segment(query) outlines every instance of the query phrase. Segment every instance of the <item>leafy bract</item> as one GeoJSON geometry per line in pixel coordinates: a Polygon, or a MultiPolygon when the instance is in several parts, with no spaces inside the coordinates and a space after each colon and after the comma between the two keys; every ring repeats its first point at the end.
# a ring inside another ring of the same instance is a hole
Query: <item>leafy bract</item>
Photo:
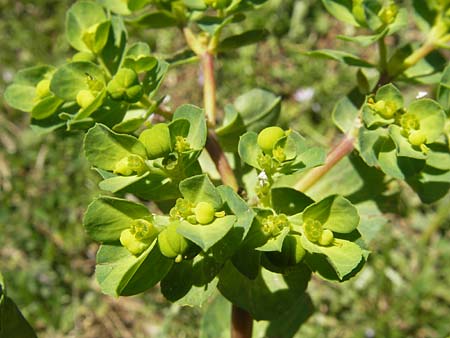
{"type": "Polygon", "coordinates": [[[115,133],[105,126],[101,124],[98,124],[89,130],[85,137],[84,144],[84,149],[86,157],[93,166],[106,170],[113,171],[118,161],[129,155],[135,154],[145,158],[147,157],[145,147],[141,144],[137,138],[127,135],[115,133]]]}

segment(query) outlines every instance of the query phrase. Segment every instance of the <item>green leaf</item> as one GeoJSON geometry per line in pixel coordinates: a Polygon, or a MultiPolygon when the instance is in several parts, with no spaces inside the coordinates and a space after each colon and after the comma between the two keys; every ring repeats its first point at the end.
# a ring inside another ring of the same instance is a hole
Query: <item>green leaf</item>
{"type": "Polygon", "coordinates": [[[419,27],[422,31],[428,32],[435,23],[436,16],[436,12],[431,6],[431,4],[427,1],[417,0],[413,0],[413,6],[414,10],[413,12],[417,23],[419,27]]]}
{"type": "Polygon", "coordinates": [[[245,126],[244,121],[241,116],[236,110],[233,105],[229,104],[224,107],[224,117],[222,125],[216,129],[216,133],[219,139],[221,145],[224,149],[224,151],[237,152],[240,136],[244,134],[246,130],[245,126]]]}
{"type": "Polygon", "coordinates": [[[268,252],[269,251],[276,251],[281,252],[284,240],[290,231],[291,230],[287,227],[282,230],[280,234],[279,234],[275,237],[271,237],[267,238],[267,241],[262,245],[257,247],[255,250],[268,252]]]}
{"type": "Polygon", "coordinates": [[[405,136],[402,135],[402,130],[399,126],[395,125],[391,125],[389,128],[389,133],[396,146],[398,156],[413,158],[420,159],[425,159],[427,156],[421,151],[419,147],[412,146],[405,136]]]}
{"type": "MultiPolygon", "coordinates": [[[[12,84],[6,88],[4,95],[5,101],[12,107],[30,113],[35,105],[36,89],[36,85],[48,75],[54,71],[54,67],[48,66],[36,66],[20,70],[15,76],[12,84]]],[[[38,114],[40,118],[44,118],[43,114],[38,114]]]]}
{"type": "Polygon", "coordinates": [[[132,12],[142,8],[143,7],[147,4],[151,2],[150,0],[131,0],[127,1],[119,0],[98,0],[99,3],[109,10],[115,13],[122,15],[130,15],[132,12]]]}
{"type": "Polygon", "coordinates": [[[427,138],[426,143],[431,143],[437,140],[442,134],[445,124],[446,116],[441,106],[436,102],[430,99],[424,99],[416,100],[411,103],[408,108],[408,113],[415,115],[419,119],[420,125],[420,130],[426,134],[427,138]]]}
{"type": "Polygon", "coordinates": [[[138,256],[132,255],[128,250],[120,245],[113,245],[103,244],[100,248],[97,254],[96,277],[103,293],[114,296],[127,295],[127,296],[142,292],[156,285],[168,272],[173,262],[172,260],[168,259],[160,254],[156,239],[151,246],[138,256]]]}
{"type": "Polygon", "coordinates": [[[52,95],[39,100],[33,107],[31,113],[31,115],[34,119],[39,120],[45,119],[54,114],[63,103],[64,101],[52,95]]]}
{"type": "Polygon", "coordinates": [[[438,89],[437,94],[438,101],[439,103],[447,113],[447,115],[450,111],[450,65],[448,65],[443,72],[442,77],[440,80],[438,89]]]}
{"type": "Polygon", "coordinates": [[[308,56],[320,58],[324,58],[333,60],[352,66],[369,68],[373,68],[376,66],[372,64],[359,57],[347,52],[340,51],[328,49],[324,49],[320,50],[317,50],[304,53],[308,56]]]}
{"type": "Polygon", "coordinates": [[[179,186],[181,192],[184,198],[191,202],[195,204],[199,202],[209,202],[217,212],[223,206],[223,202],[219,193],[209,178],[206,174],[196,176],[190,177],[182,181],[179,186]]]}
{"type": "Polygon", "coordinates": [[[115,167],[117,162],[126,157],[132,154],[138,155],[145,159],[147,157],[145,147],[140,143],[138,139],[132,136],[117,134],[102,124],[98,124],[89,130],[84,139],[84,146],[85,156],[92,165],[102,169],[112,171],[115,167]]]}
{"type": "Polygon", "coordinates": [[[228,317],[223,315],[226,313],[231,313],[231,303],[227,301],[224,297],[219,294],[217,294],[210,303],[206,304],[204,308],[203,313],[201,320],[200,327],[200,338],[209,338],[213,337],[218,338],[228,338],[230,335],[230,321],[228,317]]]}
{"type": "Polygon", "coordinates": [[[352,0],[322,0],[322,2],[329,13],[335,17],[339,20],[357,27],[360,25],[356,20],[352,12],[352,0]]]}
{"type": "Polygon", "coordinates": [[[135,131],[140,128],[154,111],[157,107],[152,107],[148,110],[139,109],[133,110],[128,110],[123,118],[123,120],[113,126],[112,130],[119,133],[131,133],[135,131]]]}
{"type": "Polygon", "coordinates": [[[169,67],[169,63],[162,60],[158,60],[158,64],[149,71],[146,74],[143,81],[144,91],[148,96],[150,100],[155,96],[163,81],[168,71],[169,67]]]}
{"type": "Polygon", "coordinates": [[[218,49],[220,52],[224,52],[232,50],[256,43],[266,39],[269,34],[268,30],[262,29],[256,29],[254,30],[250,30],[243,33],[231,36],[224,39],[219,43],[218,49]]]}
{"type": "Polygon", "coordinates": [[[124,59],[123,66],[124,67],[132,69],[137,73],[148,71],[154,68],[158,64],[158,60],[150,54],[150,48],[147,43],[139,42],[132,45],[127,51],[124,59]]]}
{"type": "Polygon", "coordinates": [[[84,216],[83,223],[88,235],[95,240],[101,242],[115,241],[119,240],[121,232],[126,229],[129,228],[133,220],[150,216],[150,212],[145,206],[127,200],[111,197],[103,196],[94,200],[89,206],[84,216]]]}
{"type": "Polygon", "coordinates": [[[357,209],[348,200],[341,196],[335,195],[326,198],[321,201],[308,206],[303,213],[303,219],[311,218],[320,221],[325,229],[329,229],[334,232],[343,233],[349,233],[356,229],[359,223],[360,219],[357,209]]]}
{"type": "Polygon", "coordinates": [[[230,215],[219,218],[217,218],[211,223],[206,225],[194,224],[184,221],[182,221],[177,229],[177,232],[201,247],[203,251],[207,251],[215,244],[223,238],[233,226],[237,217],[230,215]]]}
{"type": "Polygon", "coordinates": [[[2,276],[0,273],[0,337],[9,338],[35,338],[37,337],[33,329],[22,314],[12,299],[7,296],[6,291],[6,286],[2,276]]]}
{"type": "Polygon", "coordinates": [[[354,128],[355,122],[358,116],[360,108],[364,102],[364,96],[360,92],[358,88],[354,88],[348,95],[338,101],[335,106],[332,113],[332,117],[333,121],[338,128],[344,133],[348,133],[354,128]]]}
{"type": "Polygon", "coordinates": [[[265,90],[256,88],[238,97],[234,102],[234,106],[237,112],[241,115],[247,130],[258,132],[268,126],[275,124],[279,116],[281,108],[281,98],[270,92],[265,90]]]}
{"type": "Polygon", "coordinates": [[[99,24],[107,20],[106,15],[101,5],[92,1],[78,1],[70,8],[66,14],[66,36],[71,46],[80,51],[90,51],[83,40],[83,36],[86,30],[94,25],[99,24]]]}
{"type": "Polygon", "coordinates": [[[376,166],[378,163],[378,157],[379,149],[384,141],[388,136],[387,130],[384,128],[378,128],[374,130],[369,130],[364,127],[360,127],[358,135],[359,151],[361,158],[365,161],[367,165],[372,166],[376,166]]]}
{"type": "Polygon", "coordinates": [[[395,120],[394,118],[388,119],[385,118],[373,110],[370,106],[366,105],[364,105],[362,111],[362,119],[365,125],[369,128],[386,126],[394,122],[395,120]]]}
{"type": "Polygon", "coordinates": [[[171,13],[167,11],[156,11],[158,12],[149,13],[135,19],[132,23],[136,24],[142,27],[149,29],[159,29],[171,27],[176,27],[178,23],[175,16],[171,13]]]}
{"type": "Polygon", "coordinates": [[[349,36],[339,35],[336,37],[342,40],[356,43],[364,47],[366,47],[370,45],[375,43],[385,37],[389,32],[389,27],[386,27],[381,31],[375,34],[371,35],[349,36]]]}
{"type": "MultiPolygon", "coordinates": [[[[316,253],[325,255],[335,270],[340,280],[342,280],[355,269],[357,268],[363,258],[363,251],[358,245],[352,242],[336,238],[331,246],[319,246],[308,241],[305,236],[302,236],[302,244],[305,249],[311,253],[316,253]]],[[[308,264],[314,272],[317,268],[310,263],[308,264]]]]}
{"type": "Polygon", "coordinates": [[[67,101],[75,101],[77,95],[80,90],[90,90],[89,85],[90,80],[98,81],[104,85],[105,83],[105,79],[103,71],[96,65],[90,62],[78,61],[66,64],[56,70],[52,78],[50,86],[50,90],[57,96],[67,101]]]}
{"type": "Polygon", "coordinates": [[[184,104],[175,110],[172,121],[175,121],[179,119],[184,119],[188,121],[190,125],[188,134],[186,138],[190,145],[192,149],[198,150],[202,149],[205,145],[207,136],[207,129],[206,122],[203,110],[193,105],[184,104]]]}
{"type": "Polygon", "coordinates": [[[271,192],[272,207],[278,214],[283,213],[287,215],[293,215],[302,212],[306,207],[314,202],[313,200],[301,192],[297,190],[291,188],[283,187],[273,188],[271,192]]]}
{"type": "Polygon", "coordinates": [[[108,35],[108,39],[104,48],[102,49],[100,57],[103,62],[111,74],[115,74],[117,71],[123,59],[123,55],[125,51],[127,40],[127,33],[125,25],[121,16],[112,15],[110,20],[111,22],[110,30],[108,35]]]}
{"type": "Polygon", "coordinates": [[[252,209],[248,207],[247,203],[234,192],[233,189],[227,186],[220,186],[217,188],[224,202],[224,209],[228,212],[229,211],[236,216],[236,220],[233,225],[233,226],[224,237],[211,248],[211,251],[216,260],[220,262],[224,262],[232,257],[236,252],[249,231],[253,221],[255,214],[252,209]]]}
{"type": "Polygon", "coordinates": [[[428,147],[432,150],[428,152],[428,157],[426,162],[427,166],[442,170],[450,170],[450,155],[448,147],[444,144],[436,143],[428,147]]]}
{"type": "Polygon", "coordinates": [[[310,270],[303,264],[298,265],[287,275],[282,275],[271,272],[262,268],[256,279],[251,280],[243,275],[231,264],[227,263],[219,275],[219,280],[218,287],[220,292],[231,302],[237,306],[249,312],[255,320],[271,320],[277,318],[288,309],[292,308],[297,303],[300,298],[305,297],[305,291],[310,278],[310,270]]]}
{"type": "Polygon", "coordinates": [[[257,137],[258,135],[254,132],[248,132],[241,136],[238,148],[239,155],[244,162],[257,169],[261,169],[258,162],[258,156],[263,153],[260,148],[257,144],[257,137]]]}
{"type": "Polygon", "coordinates": [[[382,100],[387,101],[394,103],[397,108],[398,109],[403,108],[404,104],[403,96],[402,95],[400,91],[394,85],[390,84],[386,84],[378,89],[375,96],[375,100],[378,101],[382,100]]]}
{"type": "Polygon", "coordinates": [[[216,291],[216,287],[218,280],[216,276],[223,266],[210,257],[198,255],[192,260],[185,260],[180,263],[174,264],[171,270],[161,282],[161,291],[165,298],[172,302],[176,302],[180,305],[197,306],[202,306],[216,291]]]}
{"type": "Polygon", "coordinates": [[[425,161],[419,159],[404,157],[397,156],[397,150],[395,144],[391,138],[385,138],[380,142],[380,146],[378,154],[378,163],[383,171],[387,174],[398,179],[404,180],[406,178],[412,176],[416,174],[424,167],[425,161]]]}

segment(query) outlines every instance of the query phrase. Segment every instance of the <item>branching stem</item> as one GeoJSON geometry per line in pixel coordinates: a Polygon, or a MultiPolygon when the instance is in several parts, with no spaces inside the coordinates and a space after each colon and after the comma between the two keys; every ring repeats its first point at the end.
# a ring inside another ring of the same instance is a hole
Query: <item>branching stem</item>
{"type": "Polygon", "coordinates": [[[327,173],[341,160],[353,151],[355,139],[352,136],[346,135],[340,142],[337,146],[332,149],[328,154],[324,165],[320,167],[314,169],[310,171],[296,183],[295,188],[296,189],[302,192],[306,191],[316,183],[327,173]]]}

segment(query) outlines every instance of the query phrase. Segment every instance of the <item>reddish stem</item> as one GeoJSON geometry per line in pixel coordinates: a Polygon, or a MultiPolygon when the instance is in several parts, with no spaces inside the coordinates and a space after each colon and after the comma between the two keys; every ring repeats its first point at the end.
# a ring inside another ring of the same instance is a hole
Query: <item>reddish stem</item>
{"type": "Polygon", "coordinates": [[[353,151],[354,147],[354,138],[346,135],[337,146],[332,149],[328,154],[324,165],[316,168],[307,173],[303,178],[296,183],[295,188],[300,191],[305,192],[318,181],[338,163],[342,159],[353,151]]]}
{"type": "Polygon", "coordinates": [[[253,322],[252,318],[248,312],[232,304],[232,319],[231,338],[251,338],[252,336],[253,322]]]}

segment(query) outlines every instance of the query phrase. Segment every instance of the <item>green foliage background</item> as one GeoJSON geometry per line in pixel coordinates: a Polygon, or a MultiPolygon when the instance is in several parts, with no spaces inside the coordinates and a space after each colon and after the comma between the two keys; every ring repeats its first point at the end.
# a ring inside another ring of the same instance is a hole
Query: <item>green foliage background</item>
{"type": "MultiPolygon", "coordinates": [[[[88,202],[99,193],[96,176],[91,172],[81,150],[81,134],[38,135],[29,128],[27,116],[6,106],[0,95],[0,268],[8,285],[8,291],[41,337],[198,337],[200,329],[203,337],[214,337],[207,334],[212,322],[226,332],[227,306],[217,299],[210,320],[200,321],[201,309],[182,308],[166,303],[157,290],[147,292],[144,296],[116,299],[101,295],[93,277],[96,246],[85,234],[80,220],[88,202]]],[[[368,264],[356,278],[341,285],[314,280],[309,288],[317,311],[295,336],[302,337],[442,337],[449,335],[450,295],[447,288],[450,283],[450,235],[449,196],[436,205],[424,206],[406,190],[402,192],[393,189],[388,223],[374,238],[368,264]],[[394,213],[402,215],[402,219],[395,218],[394,213]]],[[[354,82],[354,72],[328,61],[307,58],[299,52],[313,49],[343,46],[335,37],[346,29],[327,14],[319,2],[311,0],[271,0],[248,24],[253,27],[265,25],[273,34],[267,41],[241,50],[221,59],[218,72],[219,108],[252,87],[268,88],[284,97],[281,124],[297,129],[316,143],[329,146],[337,133],[330,120],[330,113],[335,101],[345,94],[354,82]],[[312,91],[315,96],[304,99],[312,91]]],[[[70,49],[63,36],[64,13],[73,1],[38,0],[34,1],[0,0],[0,94],[18,69],[41,63],[61,64],[69,55],[70,49]]],[[[193,64],[171,71],[165,82],[173,108],[183,103],[201,104],[201,91],[191,87],[198,80],[197,65],[193,64]]],[[[147,40],[158,53],[165,54],[176,50],[183,45],[175,30],[157,32],[131,31],[130,36],[147,40]]],[[[261,335],[263,324],[257,323],[254,337],[261,335]]]]}

